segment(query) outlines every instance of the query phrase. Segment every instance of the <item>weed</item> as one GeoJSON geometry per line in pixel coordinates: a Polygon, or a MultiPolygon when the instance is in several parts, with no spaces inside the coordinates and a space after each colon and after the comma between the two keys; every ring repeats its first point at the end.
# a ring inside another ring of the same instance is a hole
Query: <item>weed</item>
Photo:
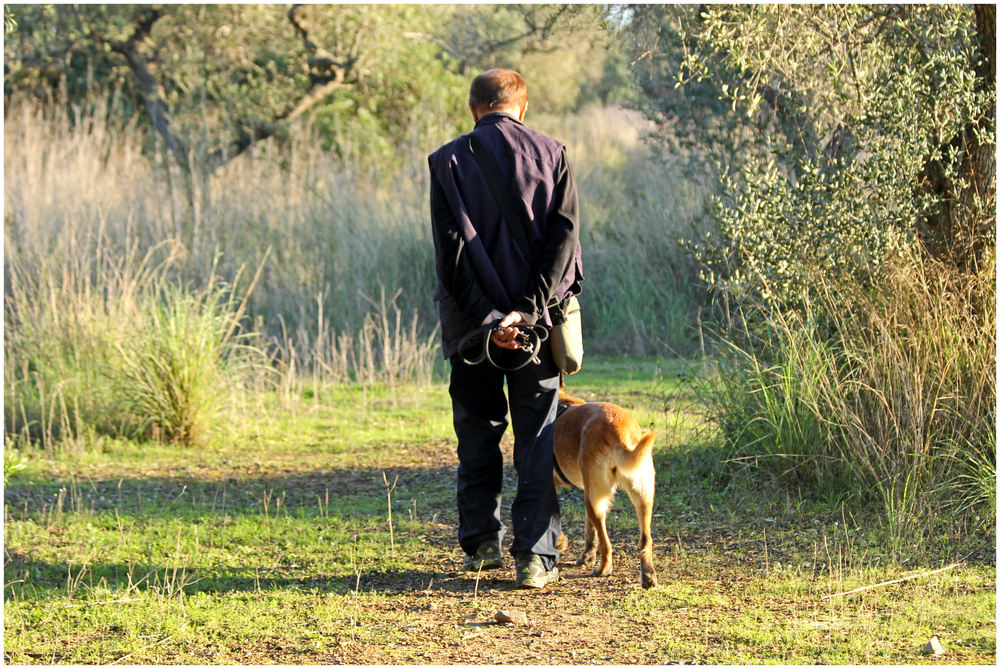
{"type": "Polygon", "coordinates": [[[392,484],[389,484],[384,471],[383,470],[382,475],[386,492],[387,512],[387,522],[389,531],[391,556],[395,557],[395,547],[392,517],[392,493],[395,489],[398,482],[398,476],[397,474],[392,484]]]}

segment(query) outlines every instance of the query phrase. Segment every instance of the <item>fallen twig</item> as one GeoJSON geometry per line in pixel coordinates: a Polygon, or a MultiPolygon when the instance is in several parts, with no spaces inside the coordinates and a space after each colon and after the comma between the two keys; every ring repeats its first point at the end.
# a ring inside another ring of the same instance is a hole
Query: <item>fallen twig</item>
{"type": "Polygon", "coordinates": [[[933,575],[947,571],[962,565],[962,562],[957,562],[946,567],[935,570],[920,573],[889,581],[879,583],[840,593],[832,594],[822,597],[823,600],[835,597],[850,595],[880,587],[894,584],[910,580],[921,577],[933,575]]]}
{"type": "Polygon", "coordinates": [[[106,605],[142,601],[146,598],[130,598],[126,599],[121,599],[105,601],[88,602],[77,604],[67,604],[62,608],[73,608],[100,605],[106,605]]]}

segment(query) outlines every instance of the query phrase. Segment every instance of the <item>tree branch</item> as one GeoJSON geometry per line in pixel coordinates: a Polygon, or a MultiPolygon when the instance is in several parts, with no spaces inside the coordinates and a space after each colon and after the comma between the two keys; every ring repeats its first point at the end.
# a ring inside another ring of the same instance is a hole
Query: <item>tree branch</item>
{"type": "Polygon", "coordinates": [[[309,36],[308,26],[302,13],[303,5],[297,3],[289,10],[287,17],[296,33],[301,37],[305,49],[309,56],[307,62],[312,88],[320,87],[332,81],[343,82],[347,73],[353,66],[356,56],[352,53],[345,62],[337,62],[330,53],[316,45],[309,36]]]}
{"type": "Polygon", "coordinates": [[[160,134],[177,163],[186,171],[190,170],[187,143],[175,134],[171,127],[171,119],[160,92],[160,84],[149,68],[149,62],[139,51],[139,44],[147,38],[156,22],[164,15],[161,8],[152,7],[146,9],[139,15],[135,29],[128,39],[121,41],[105,39],[94,30],[92,36],[96,41],[105,43],[114,52],[121,54],[125,59],[137,83],[146,108],[156,132],[160,134]]]}
{"type": "Polygon", "coordinates": [[[289,10],[287,17],[293,28],[300,37],[308,56],[307,64],[309,71],[310,87],[272,121],[266,121],[255,124],[247,131],[242,132],[226,146],[216,150],[208,158],[208,168],[214,171],[239,155],[256,143],[274,136],[309,109],[329,96],[338,88],[353,85],[353,76],[359,57],[356,51],[357,40],[345,58],[339,61],[313,41],[305,18],[302,13],[303,5],[297,4],[289,10]]]}

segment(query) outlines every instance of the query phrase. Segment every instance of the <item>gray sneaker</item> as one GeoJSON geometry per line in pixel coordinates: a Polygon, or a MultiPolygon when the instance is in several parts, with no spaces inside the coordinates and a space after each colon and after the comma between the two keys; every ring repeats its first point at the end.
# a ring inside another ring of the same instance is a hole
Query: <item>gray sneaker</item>
{"type": "Polygon", "coordinates": [[[548,584],[558,580],[558,568],[554,567],[547,571],[540,556],[532,554],[533,555],[516,558],[516,587],[536,589],[541,588],[548,584]]]}
{"type": "Polygon", "coordinates": [[[500,546],[499,541],[494,540],[481,542],[473,555],[467,555],[462,566],[462,571],[470,571],[477,572],[481,570],[497,569],[502,567],[502,557],[500,553],[500,546]]]}

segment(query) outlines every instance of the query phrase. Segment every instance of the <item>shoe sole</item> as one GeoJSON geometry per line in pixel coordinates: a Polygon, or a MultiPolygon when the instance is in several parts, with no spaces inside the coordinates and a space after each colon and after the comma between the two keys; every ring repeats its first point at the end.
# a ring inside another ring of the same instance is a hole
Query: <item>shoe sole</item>
{"type": "Polygon", "coordinates": [[[558,581],[558,568],[554,568],[542,578],[527,578],[517,583],[517,588],[522,589],[539,589],[551,583],[558,581]]]}
{"type": "Polygon", "coordinates": [[[481,566],[478,564],[463,564],[462,571],[473,572],[492,570],[501,568],[502,564],[500,560],[494,560],[486,559],[488,560],[483,560],[481,566]]]}

